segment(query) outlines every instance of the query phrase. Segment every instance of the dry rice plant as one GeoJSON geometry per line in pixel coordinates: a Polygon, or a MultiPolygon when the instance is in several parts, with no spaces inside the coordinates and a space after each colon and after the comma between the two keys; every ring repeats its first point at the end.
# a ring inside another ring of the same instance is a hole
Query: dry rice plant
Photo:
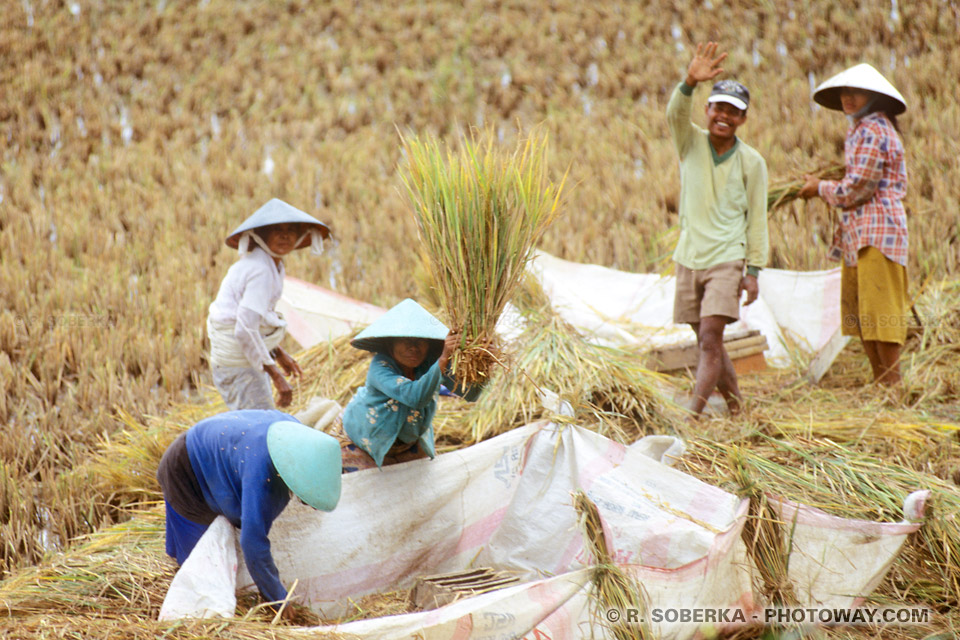
{"type": "MultiPolygon", "coordinates": [[[[607,547],[605,535],[599,512],[596,506],[583,491],[577,491],[572,495],[574,508],[577,512],[587,551],[594,560],[593,589],[591,596],[593,601],[594,619],[608,621],[610,619],[603,614],[612,609],[622,612],[629,610],[639,610],[641,619],[646,619],[647,600],[642,584],[615,563],[607,547]]],[[[607,628],[617,640],[651,640],[655,637],[646,622],[630,623],[621,618],[619,622],[605,623],[611,625],[607,628]]]]}
{"type": "MultiPolygon", "coordinates": [[[[955,276],[960,266],[957,192],[960,106],[942,70],[960,68],[956,2],[900,2],[895,16],[889,4],[808,0],[800,9],[788,3],[546,2],[430,3],[160,1],[71,3],[27,1],[0,3],[0,33],[6,65],[0,66],[0,139],[4,140],[0,193],[0,531],[0,575],[68,546],[73,538],[128,516],[117,507],[147,498],[153,472],[135,456],[155,456],[166,430],[133,447],[128,479],[85,475],[88,461],[102,440],[120,444],[130,420],[152,430],[165,415],[170,429],[193,422],[170,407],[206,389],[203,319],[221,278],[237,256],[223,247],[223,235],[270,197],[284,198],[330,223],[337,239],[320,260],[298,255],[287,260],[288,273],[386,307],[415,292],[415,225],[398,187],[396,128],[452,142],[464,136],[457,122],[491,129],[508,144],[516,128],[543,127],[551,142],[547,164],[554,175],[570,170],[563,215],[543,235],[541,247],[559,257],[645,272],[669,251],[676,216],[678,171],[662,110],[695,41],[715,38],[731,50],[725,66],[757,95],[742,137],[765,156],[772,176],[796,175],[796,168],[839,161],[845,128],[841,115],[811,108],[810,87],[854,61],[872,61],[904,93],[910,108],[901,121],[907,153],[911,246],[908,270],[915,283],[955,276]]],[[[768,432],[802,438],[807,424],[820,433],[844,430],[845,446],[883,454],[891,462],[944,478],[956,463],[923,448],[932,423],[958,424],[957,288],[929,286],[916,306],[925,319],[921,340],[904,353],[906,397],[892,399],[900,411],[869,400],[868,373],[863,355],[841,358],[817,392],[779,395],[790,411],[781,412],[763,400],[779,393],[743,379],[768,432]]],[[[771,218],[771,267],[823,269],[832,223],[816,206],[798,220],[782,215],[771,218]]],[[[332,397],[362,383],[365,366],[360,363],[333,382],[304,379],[297,402],[306,403],[314,386],[332,397]]],[[[100,627],[90,625],[75,634],[93,636],[100,627]]],[[[926,570],[901,567],[905,579],[926,570]]]]}
{"type": "MultiPolygon", "coordinates": [[[[140,512],[132,519],[89,536],[69,552],[0,582],[0,634],[5,638],[29,638],[38,639],[72,637],[95,638],[202,638],[211,637],[245,640],[303,637],[291,628],[270,624],[272,616],[256,605],[255,598],[238,598],[238,616],[229,620],[158,622],[157,617],[177,564],[164,553],[162,508],[140,512]]],[[[337,633],[320,637],[341,638],[337,633]]]]}
{"type": "MultiPolygon", "coordinates": [[[[931,489],[930,513],[913,542],[915,553],[901,554],[896,564],[910,563],[914,583],[902,585],[901,597],[926,603],[938,610],[957,606],[960,595],[960,491],[951,483],[935,476],[896,465],[823,438],[781,440],[755,433],[748,441],[726,443],[702,439],[693,440],[682,464],[687,471],[712,484],[728,485],[751,496],[766,492],[808,505],[841,517],[885,521],[901,521],[903,501],[910,492],[920,489],[931,489]]],[[[774,570],[770,576],[783,575],[774,570]]]]}
{"type": "MultiPolygon", "coordinates": [[[[767,199],[768,213],[779,207],[784,206],[798,199],[800,190],[805,181],[801,178],[793,178],[791,179],[781,180],[769,186],[767,199]]],[[[824,180],[838,180],[844,178],[846,168],[842,165],[832,165],[812,171],[805,172],[824,180]]]]}
{"type": "Polygon", "coordinates": [[[542,235],[557,216],[560,197],[566,177],[556,185],[548,179],[547,137],[534,134],[519,142],[511,154],[495,146],[493,133],[488,131],[479,139],[474,135],[461,141],[459,151],[443,151],[437,138],[403,138],[405,164],[401,174],[412,204],[424,252],[428,256],[439,302],[453,329],[461,332],[461,343],[451,362],[451,372],[462,382],[468,385],[487,380],[496,359],[494,328],[504,308],[523,277],[525,266],[542,235]]]}
{"type": "Polygon", "coordinates": [[[680,410],[660,394],[666,377],[645,369],[636,354],[622,349],[595,345],[586,341],[576,330],[546,307],[528,314],[528,325],[513,344],[508,365],[495,371],[483,393],[474,404],[458,403],[448,408],[441,406],[436,417],[438,438],[449,443],[474,443],[545,417],[560,421],[572,421],[620,442],[630,443],[643,435],[663,432],[671,427],[672,419],[680,410]],[[565,417],[543,408],[541,390],[554,393],[573,410],[573,417],[565,417]]]}

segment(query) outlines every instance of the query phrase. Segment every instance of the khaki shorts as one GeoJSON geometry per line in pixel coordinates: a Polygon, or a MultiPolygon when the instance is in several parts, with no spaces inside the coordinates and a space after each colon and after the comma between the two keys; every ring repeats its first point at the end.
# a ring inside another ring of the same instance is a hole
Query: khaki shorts
{"type": "Polygon", "coordinates": [[[736,260],[718,264],[703,270],[693,270],[676,263],[676,282],[674,308],[674,322],[679,324],[684,323],[699,323],[702,318],[710,316],[722,316],[728,318],[728,323],[739,319],[739,287],[743,276],[744,260],[736,260]]]}
{"type": "Polygon", "coordinates": [[[867,246],[858,250],[858,265],[853,267],[842,264],[841,283],[841,303],[842,335],[859,336],[864,340],[903,344],[906,338],[907,314],[907,280],[905,267],[888,259],[878,248],[867,246]]]}

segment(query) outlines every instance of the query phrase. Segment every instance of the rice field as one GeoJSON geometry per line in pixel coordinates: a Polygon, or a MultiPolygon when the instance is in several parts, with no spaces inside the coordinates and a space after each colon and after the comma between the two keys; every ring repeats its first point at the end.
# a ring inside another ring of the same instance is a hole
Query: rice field
{"type": "MultiPolygon", "coordinates": [[[[550,139],[546,170],[555,182],[567,176],[558,216],[540,240],[540,248],[564,258],[642,272],[665,269],[675,240],[679,175],[663,111],[697,41],[715,39],[730,53],[726,69],[749,87],[754,100],[741,137],[765,155],[773,185],[790,186],[802,173],[834,167],[841,159],[845,120],[811,105],[810,88],[853,62],[870,61],[902,91],[910,108],[901,119],[909,172],[910,281],[924,329],[904,352],[904,389],[888,397],[869,386],[866,360],[852,345],[817,388],[801,384],[801,369],[743,380],[752,407],[742,421],[709,420],[710,442],[771,452],[767,438],[841,446],[948,484],[957,469],[957,436],[948,429],[959,422],[960,250],[960,99],[947,70],[960,69],[960,4],[956,0],[850,3],[826,0],[583,3],[575,0],[432,2],[82,1],[0,2],[0,141],[0,425],[0,578],[70,548],[72,539],[128,519],[127,508],[156,497],[150,466],[171,436],[171,424],[216,408],[209,398],[203,326],[207,306],[235,255],[222,244],[226,234],[270,197],[279,197],[329,223],[335,238],[322,258],[298,254],[287,260],[288,273],[386,307],[408,296],[423,298],[417,227],[400,175],[403,136],[431,136],[454,147],[474,130],[488,132],[506,151],[536,128],[550,139]],[[129,456],[121,467],[101,464],[104,448],[129,456]],[[125,440],[131,425],[150,425],[151,439],[125,440]]],[[[825,269],[833,215],[822,203],[792,202],[771,212],[771,266],[795,269],[825,269]]],[[[615,359],[597,363],[597,375],[621,380],[605,392],[570,388],[570,399],[612,434],[627,438],[621,416],[645,416],[660,430],[661,408],[644,393],[623,393],[630,364],[615,359]]],[[[302,383],[300,402],[311,392],[347,397],[363,362],[333,347],[301,355],[318,374],[302,383]]],[[[448,447],[494,434],[504,423],[491,417],[459,422],[451,412],[448,447]]],[[[726,453],[702,445],[703,476],[730,483],[726,453]]],[[[933,581],[960,571],[930,549],[917,552],[933,581]]],[[[538,335],[544,354],[576,351],[557,326],[538,335]]],[[[885,593],[909,592],[910,566],[904,565],[884,585],[885,593]]],[[[535,392],[527,388],[514,406],[529,412],[535,392]]],[[[780,450],[778,461],[799,465],[802,460],[780,450]]],[[[957,597],[956,578],[940,588],[957,597]]],[[[544,368],[538,376],[570,375],[544,368]]]]}

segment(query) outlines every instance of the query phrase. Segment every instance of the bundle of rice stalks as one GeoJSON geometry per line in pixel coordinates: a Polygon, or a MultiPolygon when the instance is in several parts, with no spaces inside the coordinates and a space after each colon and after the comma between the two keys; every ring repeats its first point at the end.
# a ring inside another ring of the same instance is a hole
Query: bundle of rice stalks
{"type": "MultiPolygon", "coordinates": [[[[811,506],[840,517],[884,521],[901,521],[904,498],[917,489],[931,489],[927,519],[898,558],[891,576],[903,576],[895,585],[897,600],[910,599],[921,601],[940,611],[956,606],[960,599],[960,493],[954,485],[933,475],[910,469],[836,443],[826,438],[798,438],[788,441],[755,434],[750,442],[724,443],[701,439],[693,440],[683,463],[689,472],[712,484],[725,485],[744,495],[757,496],[768,493],[811,506]]],[[[773,576],[784,575],[774,570],[773,576]]]]}
{"type": "Polygon", "coordinates": [[[567,419],[623,443],[632,443],[642,435],[665,432],[671,428],[671,411],[677,409],[660,391],[666,383],[665,376],[645,369],[637,355],[624,349],[600,346],[587,342],[576,330],[545,306],[539,312],[528,314],[528,324],[513,345],[508,364],[494,372],[483,393],[475,403],[442,405],[436,417],[437,432],[443,439],[455,443],[474,443],[545,417],[557,420],[567,419]],[[574,415],[566,418],[544,408],[542,392],[555,393],[574,415]]]}
{"type": "Polygon", "coordinates": [[[735,463],[733,470],[741,495],[750,499],[749,517],[744,526],[742,536],[758,571],[759,584],[753,585],[756,591],[765,595],[768,601],[775,606],[792,606],[798,604],[793,587],[787,577],[788,561],[790,550],[787,542],[789,536],[784,535],[784,524],[769,503],[765,493],[745,471],[743,466],[735,463]]]}
{"type": "MultiPolygon", "coordinates": [[[[598,620],[612,620],[607,613],[612,610],[623,612],[630,610],[640,610],[640,620],[646,620],[647,602],[643,587],[636,578],[631,577],[614,562],[608,548],[599,512],[596,506],[583,491],[578,491],[573,494],[573,505],[579,515],[579,525],[582,530],[587,551],[595,560],[592,592],[594,617],[598,620]]],[[[609,628],[616,640],[647,640],[655,637],[646,622],[628,622],[621,617],[619,622],[613,622],[609,628]]]]}
{"type": "Polygon", "coordinates": [[[461,332],[461,344],[452,361],[452,372],[465,384],[485,381],[494,362],[495,325],[520,280],[535,245],[557,215],[560,196],[566,176],[556,185],[547,177],[547,138],[534,135],[519,142],[513,153],[507,153],[495,146],[493,133],[488,133],[484,142],[473,136],[462,140],[458,152],[443,151],[436,139],[402,138],[407,165],[401,169],[403,181],[411,201],[424,251],[429,259],[438,299],[450,325],[461,332]]]}
{"type": "MultiPolygon", "coordinates": [[[[799,193],[806,180],[802,178],[792,178],[784,180],[780,180],[769,187],[767,202],[768,212],[794,201],[799,198],[799,193]]],[[[845,167],[841,165],[830,165],[810,172],[810,175],[826,180],[837,180],[842,179],[845,173],[845,167]]]]}

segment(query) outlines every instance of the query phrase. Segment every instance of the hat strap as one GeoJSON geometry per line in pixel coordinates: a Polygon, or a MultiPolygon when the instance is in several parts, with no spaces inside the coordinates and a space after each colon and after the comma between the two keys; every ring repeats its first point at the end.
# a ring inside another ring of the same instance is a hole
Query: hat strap
{"type": "Polygon", "coordinates": [[[322,233],[315,225],[311,225],[308,232],[311,239],[311,255],[318,256],[322,255],[324,250],[323,239],[322,233]]]}
{"type": "Polygon", "coordinates": [[[875,110],[875,105],[880,99],[881,95],[875,92],[871,92],[873,95],[862,108],[852,115],[853,120],[859,120],[875,110]]]}
{"type": "MultiPolygon", "coordinates": [[[[250,250],[250,241],[251,239],[270,256],[276,258],[284,257],[270,250],[263,239],[252,230],[243,232],[238,242],[238,251],[241,256],[246,255],[250,250]]],[[[302,241],[309,235],[311,240],[311,254],[317,256],[322,255],[324,250],[323,237],[319,229],[315,228],[311,228],[297,239],[294,246],[299,246],[302,241]]]]}
{"type": "Polygon", "coordinates": [[[264,251],[270,256],[274,258],[282,258],[283,256],[276,253],[269,249],[264,240],[252,230],[250,230],[243,232],[238,243],[238,251],[241,256],[245,256],[250,250],[250,241],[251,239],[264,251]]]}

